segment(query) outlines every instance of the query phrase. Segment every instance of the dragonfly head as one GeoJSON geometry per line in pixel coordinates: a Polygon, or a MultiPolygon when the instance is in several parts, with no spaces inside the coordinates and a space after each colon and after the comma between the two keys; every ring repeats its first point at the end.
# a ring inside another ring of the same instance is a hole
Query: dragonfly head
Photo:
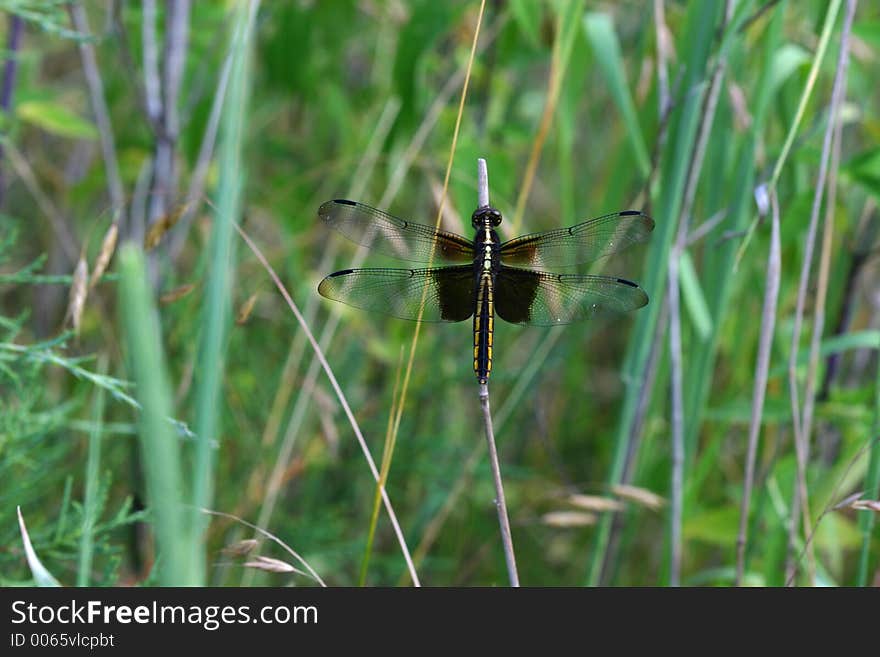
{"type": "Polygon", "coordinates": [[[502,220],[502,215],[500,211],[490,206],[483,206],[476,209],[472,216],[472,225],[476,230],[488,226],[493,228],[499,226],[502,220]]]}

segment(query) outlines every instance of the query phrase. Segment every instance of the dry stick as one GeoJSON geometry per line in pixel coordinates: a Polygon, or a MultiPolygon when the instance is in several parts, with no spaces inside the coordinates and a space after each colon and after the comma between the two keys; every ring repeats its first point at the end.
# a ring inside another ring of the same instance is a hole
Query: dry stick
{"type": "MultiPolygon", "coordinates": [[[[723,55],[719,55],[705,100],[697,138],[686,184],[676,239],[669,256],[668,269],[668,288],[670,357],[672,392],[672,435],[671,542],[670,585],[676,586],[680,585],[682,550],[683,480],[685,455],[684,434],[683,373],[682,358],[679,274],[679,265],[686,248],[697,187],[719,97],[726,61],[723,55]]],[[[727,0],[719,34],[723,33],[732,16],[733,4],[731,0],[727,0]]]]}
{"type": "Polygon", "coordinates": [[[158,129],[161,112],[161,96],[159,76],[157,40],[155,23],[157,13],[155,0],[143,0],[142,35],[144,86],[144,98],[147,117],[154,131],[158,129]]]}
{"type": "MultiPolygon", "coordinates": [[[[488,383],[479,383],[479,397],[484,419],[484,425],[489,451],[490,461],[496,493],[495,501],[510,584],[513,587],[520,587],[508,514],[505,499],[500,467],[494,435],[490,407],[488,383]]],[[[478,207],[489,207],[488,173],[485,159],[479,158],[478,163],[478,207]]]]}
{"type": "Polygon", "coordinates": [[[654,0],[655,33],[657,52],[658,109],[658,116],[664,116],[671,104],[671,99],[667,63],[669,59],[670,51],[668,40],[668,30],[665,20],[664,0],[654,0]]]}
{"type": "MultiPolygon", "coordinates": [[[[788,376],[797,466],[797,475],[792,506],[792,519],[790,524],[789,555],[787,566],[787,578],[791,577],[793,542],[798,532],[798,510],[800,507],[805,532],[810,525],[810,517],[806,476],[806,469],[809,453],[809,430],[807,413],[812,413],[812,405],[808,406],[812,385],[806,387],[803,416],[800,411],[797,377],[798,350],[818,225],[818,220],[824,193],[836,117],[845,91],[846,56],[848,52],[848,32],[853,18],[849,11],[854,9],[850,0],[841,37],[841,45],[829,109],[828,121],[823,139],[823,145],[807,236],[803,263],[800,278],[788,368],[788,376]]],[[[808,552],[808,566],[811,585],[815,583],[815,553],[811,546],[808,552]]]]}
{"type": "MultiPolygon", "coordinates": [[[[329,380],[352,427],[375,481],[380,481],[379,473],[362,433],[344,394],[323,353],[298,307],[294,302],[276,273],[257,246],[250,238],[238,225],[234,224],[236,229],[269,274],[278,289],[288,304],[309,341],[320,364],[327,375],[329,380]]],[[[383,486],[381,492],[385,507],[401,548],[413,581],[416,586],[420,585],[413,563],[400,526],[386,490],[383,486]]]]}
{"type": "MultiPolygon", "coordinates": [[[[457,505],[458,500],[465,491],[472,478],[482,452],[482,447],[478,444],[473,448],[461,469],[460,474],[441,508],[426,526],[419,544],[413,552],[414,563],[418,566],[424,558],[433,544],[439,536],[443,526],[457,505]]],[[[562,334],[561,332],[553,332],[546,339],[542,340],[534,352],[527,368],[518,379],[506,398],[495,418],[493,427],[503,428],[529,387],[538,369],[538,364],[545,362],[548,355],[562,334]]]]}
{"type": "MultiPolygon", "coordinates": [[[[112,205],[117,211],[123,207],[125,201],[123,184],[120,175],[114,140],[113,132],[105,99],[103,85],[96,59],[93,43],[85,39],[78,41],[84,74],[89,92],[92,109],[98,129],[108,183],[109,193],[112,205]]],[[[69,4],[69,11],[73,28],[82,35],[90,36],[91,32],[86,14],[80,1],[69,4]]],[[[118,223],[119,212],[114,223],[118,223]]]]}
{"type": "MultiPolygon", "coordinates": [[[[767,281],[765,291],[753,394],[752,413],[750,422],[745,477],[736,547],[736,585],[741,586],[744,570],[744,563],[751,495],[754,480],[755,462],[768,376],[781,273],[781,259],[779,211],[775,188],[770,188],[769,192],[772,220],[771,238],[767,264],[767,281]]],[[[756,192],[756,196],[767,193],[767,186],[760,186],[756,192]]],[[[759,206],[767,199],[759,197],[759,206]]]]}
{"type": "MultiPolygon", "coordinates": [[[[9,114],[11,108],[12,96],[18,68],[18,51],[20,46],[24,23],[23,19],[15,14],[10,14],[5,59],[3,70],[2,88],[0,88],[0,113],[9,114]]],[[[4,200],[6,187],[4,171],[0,166],[0,208],[4,207],[4,200]]],[[[3,154],[3,146],[0,142],[0,164],[2,164],[3,154]]]]}

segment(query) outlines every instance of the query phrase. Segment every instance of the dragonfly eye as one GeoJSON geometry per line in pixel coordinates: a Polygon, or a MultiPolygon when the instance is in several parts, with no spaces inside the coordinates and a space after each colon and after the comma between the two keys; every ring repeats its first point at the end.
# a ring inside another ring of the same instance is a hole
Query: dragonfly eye
{"type": "Polygon", "coordinates": [[[502,214],[494,208],[490,207],[480,207],[472,214],[472,226],[477,229],[484,227],[487,223],[492,227],[497,227],[502,222],[502,214]]]}

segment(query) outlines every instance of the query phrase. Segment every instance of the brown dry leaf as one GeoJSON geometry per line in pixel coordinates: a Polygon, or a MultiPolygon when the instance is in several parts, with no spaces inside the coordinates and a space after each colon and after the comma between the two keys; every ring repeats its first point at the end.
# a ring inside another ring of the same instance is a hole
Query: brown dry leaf
{"type": "Polygon", "coordinates": [[[880,500],[859,500],[852,503],[851,508],[859,510],[867,510],[876,512],[880,514],[880,500]]]}
{"type": "Polygon", "coordinates": [[[846,497],[834,506],[831,510],[838,510],[844,508],[851,508],[853,504],[860,500],[865,491],[860,491],[850,495],[846,497]]]}
{"type": "Polygon", "coordinates": [[[118,224],[112,223],[105,234],[89,283],[89,289],[93,289],[106,270],[109,263],[115,251],[118,238],[118,224]]]}
{"type": "Polygon", "coordinates": [[[240,326],[247,322],[252,312],[258,297],[258,293],[253,293],[242,305],[236,317],[236,324],[240,326]]]}
{"type": "Polygon", "coordinates": [[[546,525],[554,527],[565,528],[570,528],[594,525],[597,520],[597,516],[593,513],[578,511],[555,511],[546,513],[541,516],[541,522],[546,525]]]}
{"type": "Polygon", "coordinates": [[[622,503],[616,500],[599,496],[580,494],[572,494],[567,497],[567,502],[579,508],[595,512],[618,511],[623,510],[624,506],[622,503]]]}
{"type": "Polygon", "coordinates": [[[221,551],[224,555],[232,557],[238,557],[246,555],[253,551],[259,544],[259,541],[255,539],[245,539],[231,544],[224,547],[221,551]]]}
{"type": "Polygon", "coordinates": [[[159,297],[159,301],[161,305],[168,305],[190,294],[195,288],[195,284],[189,283],[175,288],[159,297]]]}
{"type": "Polygon", "coordinates": [[[262,570],[267,572],[284,573],[291,573],[306,574],[304,573],[287,562],[277,559],[258,555],[254,561],[246,562],[243,566],[262,570]]]}
{"type": "Polygon", "coordinates": [[[70,323],[73,328],[75,334],[79,333],[81,319],[88,293],[88,266],[84,255],[81,255],[73,274],[73,278],[69,294],[69,301],[65,317],[70,323]]]}
{"type": "Polygon", "coordinates": [[[634,486],[620,484],[611,487],[611,491],[619,497],[643,506],[652,510],[658,510],[663,507],[665,503],[665,499],[661,496],[646,489],[634,486]]]}
{"type": "Polygon", "coordinates": [[[172,211],[158,218],[149,228],[144,239],[144,249],[149,251],[156,247],[163,237],[178,221],[191,205],[191,203],[186,203],[178,206],[172,211]]]}
{"type": "Polygon", "coordinates": [[[752,123],[752,117],[748,110],[748,103],[746,96],[741,87],[734,83],[729,81],[727,87],[730,104],[734,111],[734,124],[737,131],[742,132],[748,129],[752,123]]]}

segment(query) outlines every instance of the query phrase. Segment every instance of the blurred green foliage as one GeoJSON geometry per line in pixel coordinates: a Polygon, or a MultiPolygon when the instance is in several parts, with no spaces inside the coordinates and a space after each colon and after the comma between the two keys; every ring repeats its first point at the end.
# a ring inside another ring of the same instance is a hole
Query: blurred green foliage
{"type": "MultiPolygon", "coordinates": [[[[655,509],[609,490],[630,460],[631,484],[669,499],[671,462],[668,341],[663,328],[654,386],[642,410],[637,401],[658,327],[665,327],[665,272],[708,83],[723,45],[727,66],[698,184],[691,226],[722,217],[708,233],[688,247],[681,274],[686,446],[683,583],[731,584],[770,230],[761,224],[737,268],[733,259],[745,228],[757,215],[752,191],[768,179],[794,118],[828,5],[821,0],[777,4],[723,38],[717,33],[724,2],[664,2],[666,25],[659,28],[649,2],[588,3],[578,17],[559,97],[519,232],[542,231],[631,206],[646,209],[658,220],[651,246],[604,262],[605,271],[636,280],[652,295],[650,307],[618,320],[549,330],[496,324],[492,401],[521,580],[525,585],[655,585],[668,581],[669,506],[655,509]],[[576,509],[580,492],[619,499],[622,509],[561,527],[547,512],[576,509]],[[671,111],[662,114],[658,84],[658,34],[665,38],[671,111]]],[[[105,585],[146,580],[154,557],[143,522],[152,519],[134,436],[139,412],[117,394],[131,373],[112,273],[90,292],[77,337],[62,333],[70,278],[80,251],[93,264],[109,221],[107,180],[78,48],[59,3],[34,2],[17,56],[17,78],[4,129],[0,315],[0,582],[23,582],[29,577],[13,517],[20,504],[42,563],[64,584],[76,582],[90,433],[102,432],[95,545],[89,582],[105,585]],[[100,423],[91,414],[98,389],[109,391],[100,423]],[[27,356],[50,351],[69,366],[27,356]],[[97,355],[108,359],[108,374],[97,374],[97,355]]],[[[417,222],[434,223],[479,3],[387,0],[261,3],[245,94],[241,168],[243,226],[263,250],[318,336],[339,322],[324,350],[377,461],[382,452],[399,354],[409,351],[415,324],[351,310],[317,297],[316,283],[332,270],[353,266],[356,249],[318,223],[315,210],[324,200],[351,196],[417,222]]],[[[255,293],[255,310],[224,341],[214,459],[212,508],[258,522],[292,547],[332,586],[357,583],[376,486],[323,372],[308,386],[312,351],[262,267],[237,237],[230,289],[233,314],[255,293]]],[[[834,223],[833,252],[808,482],[820,584],[859,582],[859,554],[867,544],[867,581],[877,577],[879,539],[858,510],[826,510],[851,492],[876,489],[877,463],[869,470],[871,439],[877,435],[877,203],[880,198],[879,8],[863,1],[853,28],[834,223]]],[[[434,585],[503,585],[506,581],[471,359],[471,325],[423,325],[387,487],[423,583],[434,585]]],[[[450,180],[445,227],[467,234],[476,198],[476,157],[488,159],[492,203],[512,219],[549,90],[553,44],[565,16],[578,2],[488,1],[450,180]]],[[[779,184],[783,268],[747,555],[747,583],[784,585],[795,468],[787,372],[797,289],[840,38],[840,18],[779,184]]],[[[193,426],[211,256],[210,233],[222,165],[207,169],[207,199],[150,254],[150,276],[157,298],[189,283],[194,290],[158,308],[176,426],[193,426]]],[[[143,109],[144,16],[138,3],[119,3],[117,14],[87,6],[127,202],[121,236],[142,239],[144,203],[156,138],[143,109]]],[[[233,3],[192,2],[175,155],[182,199],[190,188],[235,26],[233,3]]],[[[306,577],[251,572],[219,551],[252,531],[227,519],[211,518],[205,549],[208,584],[312,584],[306,577]]],[[[383,510],[366,580],[371,586],[407,583],[403,558],[383,510]]],[[[177,430],[186,473],[195,471],[195,439],[177,430]]],[[[738,25],[764,3],[739,2],[738,25]]],[[[811,282],[805,326],[811,326],[815,286],[811,282]]],[[[810,333],[805,329],[800,346],[804,373],[810,333]]],[[[166,15],[160,6],[156,34],[164,40],[166,15]]],[[[267,543],[265,554],[285,556],[267,543]]]]}

